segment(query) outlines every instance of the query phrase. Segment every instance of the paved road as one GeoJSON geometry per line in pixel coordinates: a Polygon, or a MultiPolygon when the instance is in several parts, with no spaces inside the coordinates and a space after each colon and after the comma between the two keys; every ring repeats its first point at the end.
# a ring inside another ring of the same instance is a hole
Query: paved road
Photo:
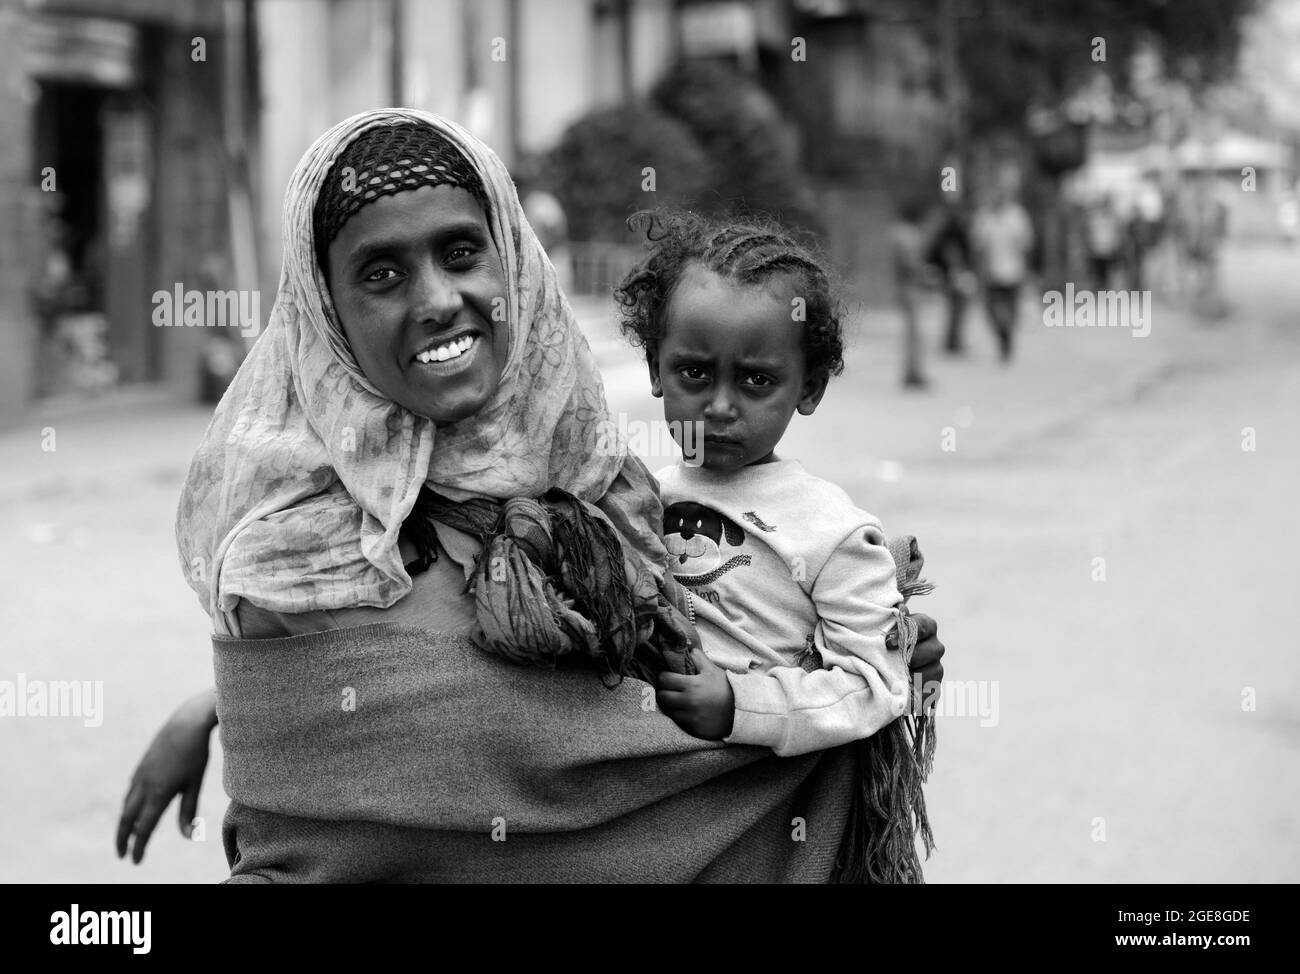
{"type": "MultiPolygon", "coordinates": [[[[796,418],[785,451],[844,487],[891,528],[919,535],[937,591],[918,605],[941,619],[950,680],[966,681],[989,715],[941,717],[939,761],[929,794],[940,847],[929,867],[930,881],[1295,881],[1300,878],[1300,837],[1296,825],[1300,679],[1294,651],[1294,556],[1300,541],[1292,500],[1300,468],[1300,319],[1300,252],[1235,251],[1225,269],[1234,313],[1215,327],[1197,324],[1171,301],[1157,299],[1151,336],[1135,340],[1122,330],[1049,330],[1026,319],[1020,357],[1008,370],[994,364],[991,339],[974,319],[969,359],[933,363],[934,391],[906,396],[897,386],[896,321],[885,311],[868,312],[856,327],[848,366],[813,419],[796,418]],[[1255,429],[1256,450],[1242,451],[1243,427],[1255,429]]],[[[103,680],[104,723],[92,729],[73,719],[0,719],[0,775],[11,795],[0,814],[0,880],[119,882],[213,881],[225,875],[218,825],[224,805],[215,753],[200,811],[207,823],[205,842],[186,842],[166,819],[142,868],[112,859],[111,835],[125,781],[149,734],[182,696],[211,684],[205,620],[175,565],[170,523],[185,465],[206,421],[204,411],[144,394],[89,412],[36,416],[0,438],[0,491],[6,557],[0,561],[0,677],[103,680]],[[43,430],[53,427],[57,449],[41,451],[43,430]]],[[[583,307],[615,408],[634,432],[656,415],[640,364],[594,307],[583,307]]]]}

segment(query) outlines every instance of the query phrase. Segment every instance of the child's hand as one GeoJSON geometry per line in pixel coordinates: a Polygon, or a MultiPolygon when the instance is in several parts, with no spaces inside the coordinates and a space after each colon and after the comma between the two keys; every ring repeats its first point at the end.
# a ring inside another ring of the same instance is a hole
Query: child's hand
{"type": "Polygon", "coordinates": [[[188,837],[197,812],[199,792],[209,755],[209,738],[216,721],[215,704],[212,691],[207,691],[182,704],[159,731],[140,762],[133,776],[118,825],[116,846],[119,858],[126,855],[129,837],[135,836],[131,859],[137,864],[142,860],[145,848],[160,817],[175,796],[180,794],[180,826],[182,833],[188,837]]]}
{"type": "Polygon", "coordinates": [[[733,692],[725,671],[709,660],[702,651],[697,648],[692,651],[692,658],[699,671],[695,676],[665,672],[658,675],[656,697],[658,708],[689,734],[707,740],[721,740],[730,734],[733,726],[735,702],[733,692]]]}

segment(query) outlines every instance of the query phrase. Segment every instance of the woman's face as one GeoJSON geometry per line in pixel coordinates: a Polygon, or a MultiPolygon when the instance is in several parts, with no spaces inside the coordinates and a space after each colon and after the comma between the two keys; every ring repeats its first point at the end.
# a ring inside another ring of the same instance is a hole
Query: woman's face
{"type": "Polygon", "coordinates": [[[443,184],[386,196],[364,206],[344,224],[328,250],[329,291],[347,339],[362,371],[377,389],[398,404],[443,426],[476,414],[495,394],[507,357],[509,337],[505,275],[480,203],[465,189],[443,184]]]}

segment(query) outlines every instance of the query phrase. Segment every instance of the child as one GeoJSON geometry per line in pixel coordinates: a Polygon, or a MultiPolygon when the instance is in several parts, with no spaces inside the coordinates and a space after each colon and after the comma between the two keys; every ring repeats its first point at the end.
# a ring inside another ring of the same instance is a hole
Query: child
{"type": "MultiPolygon", "coordinates": [[[[830,380],[843,369],[840,320],[827,275],[812,254],[775,226],[710,224],[688,213],[648,218],[652,253],[617,289],[625,334],[646,351],[652,394],[664,400],[665,419],[681,441],[692,426],[700,455],[659,472],[671,571],[688,593],[688,609],[704,643],[697,674],[661,673],[656,680],[658,707],[689,734],[730,743],[765,746],[785,757],[857,741],[852,805],[839,876],[842,882],[923,883],[914,834],[919,830],[928,856],[933,844],[921,786],[933,756],[934,736],[927,717],[918,717],[913,732],[896,720],[911,704],[906,656],[901,648],[906,609],[879,520],[856,507],[841,489],[806,472],[796,460],[778,457],[774,451],[795,412],[812,416],[830,380]]],[[[908,577],[908,591],[926,590],[908,577]]],[[[900,567],[919,568],[919,557],[900,567]]]]}
{"type": "Polygon", "coordinates": [[[664,535],[674,576],[689,592],[692,619],[708,631],[703,642],[715,667],[695,676],[663,674],[657,683],[659,708],[695,736],[769,747],[785,757],[870,737],[905,711],[909,702],[908,670],[901,651],[885,646],[903,602],[879,520],[854,506],[843,490],[773,452],[795,412],[812,416],[832,375],[843,371],[840,323],[825,273],[811,254],[776,227],[710,225],[691,214],[651,219],[663,229],[647,259],[618,288],[625,333],[646,351],[653,395],[664,399],[665,418],[676,432],[694,423],[701,456],[658,473],[665,510],[664,535]]]}

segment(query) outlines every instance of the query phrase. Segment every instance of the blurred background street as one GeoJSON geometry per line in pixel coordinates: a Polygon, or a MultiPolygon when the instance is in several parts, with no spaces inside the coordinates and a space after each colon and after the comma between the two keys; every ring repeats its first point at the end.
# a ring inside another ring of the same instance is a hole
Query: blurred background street
{"type": "MultiPolygon", "coordinates": [[[[868,309],[859,321],[847,367],[812,420],[796,418],[783,450],[846,489],[891,530],[917,534],[938,589],[916,605],[941,621],[947,680],[999,682],[997,724],[957,715],[940,719],[938,765],[928,794],[940,847],[927,872],[931,881],[1239,882],[1300,880],[1300,830],[1297,826],[1300,672],[1293,649],[1295,560],[1300,532],[1293,510],[1300,455],[1293,425],[1300,412],[1300,331],[1294,312],[1300,252],[1253,248],[1228,254],[1230,316],[1210,327],[1173,308],[1156,314],[1149,338],[1133,339],[1124,331],[1027,328],[1014,389],[993,369],[994,344],[976,317],[969,360],[942,363],[931,394],[904,396],[891,381],[899,357],[892,311],[868,309]],[[1257,431],[1257,451],[1242,451],[1242,428],[1257,431]],[[1241,709],[1246,687],[1257,690],[1257,711],[1241,709]],[[942,450],[944,427],[956,429],[956,450],[942,450]],[[1105,558],[1105,582],[1092,580],[1097,556],[1105,558]],[[1096,818],[1105,819],[1105,841],[1094,841],[1096,818]]],[[[4,720],[0,775],[11,787],[0,844],[0,879],[34,881],[214,881],[222,878],[220,756],[215,749],[200,803],[208,838],[189,843],[177,834],[173,805],[140,868],[114,860],[110,842],[129,773],[152,734],[180,700],[212,682],[207,620],[177,567],[171,521],[188,456],[206,424],[207,409],[167,407],[143,392],[105,408],[44,417],[0,436],[6,557],[0,569],[6,668],[35,678],[102,679],[105,686],[104,723],[92,730],[75,720],[4,720]],[[40,451],[45,428],[56,430],[57,450],[40,451]]],[[[657,418],[640,361],[592,305],[583,316],[606,377],[611,407],[634,423],[657,418]]]]}
{"type": "MultiPolygon", "coordinates": [[[[1296,659],[1300,374],[1300,0],[736,0],[334,0],[44,0],[0,0],[0,60],[22,67],[0,108],[0,330],[9,352],[0,359],[0,679],[103,680],[104,723],[0,716],[0,882],[214,882],[224,877],[220,748],[214,748],[201,801],[202,842],[180,837],[173,804],[139,868],[115,860],[111,839],[129,776],[154,732],[182,699],[212,685],[208,620],[178,568],[172,527],[181,481],[215,404],[254,338],[227,319],[156,328],[156,294],[178,287],[205,295],[258,294],[264,320],[279,280],[280,197],[300,153],[333,122],[362,109],[399,102],[465,123],[506,160],[599,361],[611,409],[634,431],[661,419],[640,357],[619,335],[610,290],[643,251],[623,222],[633,210],[673,202],[713,213],[769,212],[818,241],[835,269],[849,304],[846,365],[813,418],[797,417],[779,451],[841,486],[891,532],[917,534],[936,590],[913,605],[939,619],[947,680],[997,695],[994,715],[940,717],[937,767],[927,794],[939,849],[926,870],[930,882],[1300,882],[1300,666],[1296,659]],[[1149,327],[1046,327],[1044,297],[1065,290],[1146,295],[1149,327]],[[990,294],[1016,298],[1011,326],[990,294]]],[[[674,461],[666,448],[646,458],[652,470],[674,461]]]]}

